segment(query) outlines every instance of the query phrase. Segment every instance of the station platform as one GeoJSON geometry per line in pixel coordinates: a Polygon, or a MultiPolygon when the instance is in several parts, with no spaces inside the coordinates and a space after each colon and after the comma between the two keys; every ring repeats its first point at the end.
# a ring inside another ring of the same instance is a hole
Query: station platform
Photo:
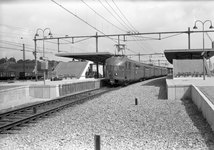
{"type": "Polygon", "coordinates": [[[209,89],[209,87],[214,87],[214,77],[205,77],[205,80],[203,80],[203,77],[187,78],[174,78],[173,80],[171,76],[167,76],[166,81],[168,92],[168,99],[173,99],[173,100],[185,98],[186,95],[188,97],[190,90],[188,90],[189,86],[194,85],[202,90],[203,88],[204,93],[206,93],[208,95],[212,94],[212,93],[209,89]],[[206,88],[207,86],[208,88],[206,88]]]}
{"type": "Polygon", "coordinates": [[[36,81],[38,82],[32,81],[21,82],[9,83],[4,83],[0,84],[0,112],[3,110],[13,108],[18,106],[27,104],[32,103],[36,103],[42,101],[47,101],[57,97],[63,96],[67,94],[75,93],[88,90],[93,89],[99,88],[105,86],[105,81],[103,78],[97,79],[92,78],[88,78],[86,79],[65,79],[67,80],[54,81],[46,80],[44,86],[44,81],[36,81]]]}
{"type": "Polygon", "coordinates": [[[167,94],[167,98],[171,100],[190,99],[196,104],[199,110],[201,110],[203,115],[207,121],[210,125],[213,131],[214,131],[214,77],[205,77],[205,79],[204,81],[202,77],[194,78],[181,78],[171,79],[173,78],[169,76],[166,78],[167,94]]]}

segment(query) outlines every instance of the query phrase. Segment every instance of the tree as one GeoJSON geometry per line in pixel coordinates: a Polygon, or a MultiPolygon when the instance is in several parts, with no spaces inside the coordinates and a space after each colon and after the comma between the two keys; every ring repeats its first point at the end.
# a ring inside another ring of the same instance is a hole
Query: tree
{"type": "Polygon", "coordinates": [[[23,63],[23,60],[21,59],[16,62],[18,63],[23,63]]]}
{"type": "Polygon", "coordinates": [[[4,64],[3,63],[7,62],[7,58],[1,58],[0,60],[0,64],[4,64]]]}
{"type": "Polygon", "coordinates": [[[12,57],[7,60],[10,62],[15,62],[16,64],[16,59],[13,57],[12,57]]]}

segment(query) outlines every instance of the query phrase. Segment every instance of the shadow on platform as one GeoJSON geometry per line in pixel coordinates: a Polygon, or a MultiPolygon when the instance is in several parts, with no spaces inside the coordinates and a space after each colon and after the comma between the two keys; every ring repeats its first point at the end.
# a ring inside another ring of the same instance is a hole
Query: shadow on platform
{"type": "Polygon", "coordinates": [[[151,81],[145,84],[142,84],[142,86],[152,86],[159,87],[159,90],[158,95],[156,95],[159,100],[167,100],[167,95],[166,82],[166,78],[164,77],[162,78],[154,79],[151,81]]]}

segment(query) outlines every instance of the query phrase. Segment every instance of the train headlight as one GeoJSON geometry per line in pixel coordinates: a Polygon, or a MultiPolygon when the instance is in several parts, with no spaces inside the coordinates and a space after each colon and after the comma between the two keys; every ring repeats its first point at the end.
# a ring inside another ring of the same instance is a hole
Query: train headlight
{"type": "Polygon", "coordinates": [[[117,76],[117,73],[115,73],[115,76],[117,76]]]}

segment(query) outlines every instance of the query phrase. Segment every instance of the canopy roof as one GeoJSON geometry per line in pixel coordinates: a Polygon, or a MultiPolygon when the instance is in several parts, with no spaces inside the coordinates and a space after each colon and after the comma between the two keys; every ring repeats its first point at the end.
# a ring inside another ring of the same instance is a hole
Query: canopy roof
{"type": "MultiPolygon", "coordinates": [[[[203,49],[177,49],[175,50],[165,50],[164,52],[165,56],[170,63],[172,64],[172,60],[175,59],[202,59],[203,57],[203,49]]],[[[214,49],[205,49],[204,51],[204,55],[206,59],[207,59],[211,58],[214,54],[214,49]]]]}
{"type": "Polygon", "coordinates": [[[110,58],[110,57],[114,56],[114,54],[107,52],[91,52],[89,53],[60,53],[56,54],[56,56],[63,57],[78,59],[87,60],[100,63],[104,64],[106,59],[110,58]]]}

